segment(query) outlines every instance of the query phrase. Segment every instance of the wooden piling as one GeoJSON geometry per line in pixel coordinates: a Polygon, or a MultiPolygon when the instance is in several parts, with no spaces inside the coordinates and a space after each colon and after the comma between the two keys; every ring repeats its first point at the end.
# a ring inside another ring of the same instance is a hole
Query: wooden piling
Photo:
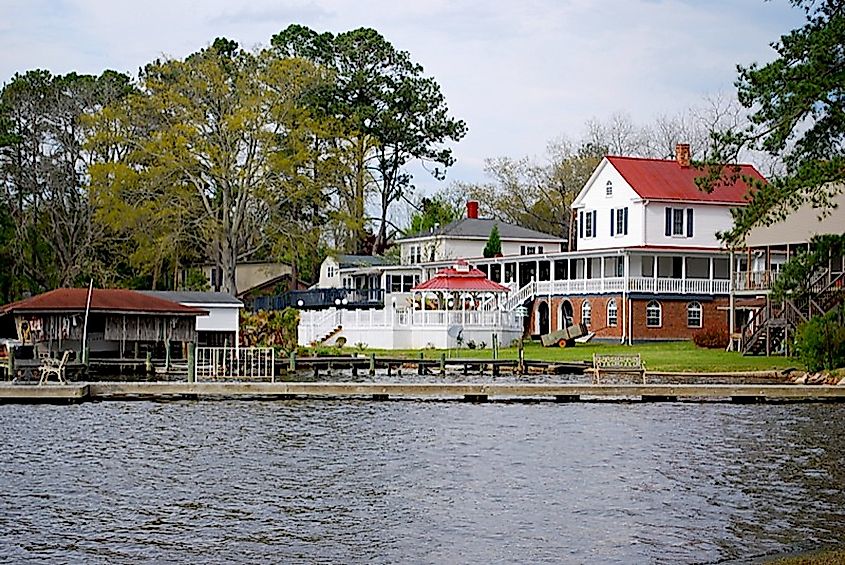
{"type": "Polygon", "coordinates": [[[296,370],[296,357],[297,355],[296,350],[292,350],[289,357],[288,372],[293,374],[296,370]]]}
{"type": "Polygon", "coordinates": [[[375,353],[371,353],[370,355],[369,370],[369,375],[374,377],[375,373],[375,353]]]}
{"type": "Polygon", "coordinates": [[[445,361],[446,357],[445,353],[441,353],[440,355],[440,359],[439,366],[440,376],[443,377],[445,376],[445,361]]]}
{"type": "Polygon", "coordinates": [[[188,360],[187,358],[188,370],[187,379],[190,384],[196,382],[196,365],[195,352],[196,344],[192,342],[188,344],[188,360]]]}
{"type": "Polygon", "coordinates": [[[423,361],[424,359],[424,352],[421,351],[419,354],[418,371],[418,375],[422,376],[423,375],[425,374],[425,369],[423,361]]]}

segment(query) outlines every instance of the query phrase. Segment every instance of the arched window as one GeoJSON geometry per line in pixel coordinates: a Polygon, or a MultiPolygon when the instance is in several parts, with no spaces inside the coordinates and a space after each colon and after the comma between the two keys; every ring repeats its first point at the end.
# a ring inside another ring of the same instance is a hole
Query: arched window
{"type": "Polygon", "coordinates": [[[698,302],[690,302],[687,306],[687,321],[688,327],[693,328],[702,328],[702,305],[698,302]]]}
{"type": "Polygon", "coordinates": [[[606,196],[608,197],[612,196],[613,192],[613,188],[612,181],[608,180],[606,184],[606,196]]]}
{"type": "Polygon", "coordinates": [[[607,304],[607,326],[612,327],[616,327],[618,322],[618,311],[617,304],[615,299],[610,299],[607,304]]]}
{"type": "Polygon", "coordinates": [[[646,327],[660,327],[662,324],[662,308],[660,303],[656,301],[651,301],[647,304],[646,311],[646,327]]]}
{"type": "Polygon", "coordinates": [[[591,324],[591,306],[589,301],[585,300],[582,305],[581,310],[581,322],[589,327],[591,324]]]}

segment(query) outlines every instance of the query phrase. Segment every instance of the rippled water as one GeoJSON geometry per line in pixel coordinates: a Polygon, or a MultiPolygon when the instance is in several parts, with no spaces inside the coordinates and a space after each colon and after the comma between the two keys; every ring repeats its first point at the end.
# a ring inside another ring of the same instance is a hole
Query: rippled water
{"type": "Polygon", "coordinates": [[[424,402],[226,402],[88,403],[74,406],[0,405],[0,561],[135,563],[139,562],[614,563],[710,563],[842,543],[845,528],[843,478],[845,406],[829,404],[740,405],[716,404],[479,404],[424,402]]]}

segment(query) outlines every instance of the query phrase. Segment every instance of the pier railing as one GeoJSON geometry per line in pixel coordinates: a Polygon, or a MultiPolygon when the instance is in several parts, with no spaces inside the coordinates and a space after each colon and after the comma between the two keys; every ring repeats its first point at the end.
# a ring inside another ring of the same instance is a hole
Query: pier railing
{"type": "Polygon", "coordinates": [[[227,347],[196,347],[196,353],[195,368],[197,381],[236,380],[254,380],[275,382],[274,372],[275,360],[275,354],[273,348],[265,347],[241,347],[237,348],[227,347]]]}

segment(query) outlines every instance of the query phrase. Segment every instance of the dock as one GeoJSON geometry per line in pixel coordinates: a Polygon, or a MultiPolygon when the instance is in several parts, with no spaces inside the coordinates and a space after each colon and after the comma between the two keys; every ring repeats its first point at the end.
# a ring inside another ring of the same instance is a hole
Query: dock
{"type": "Polygon", "coordinates": [[[311,399],[316,400],[428,400],[433,401],[502,402],[695,402],[716,401],[740,403],[845,401],[845,386],[778,384],[747,385],[717,384],[597,384],[505,383],[384,383],[288,382],[264,383],[252,382],[92,382],[45,386],[14,384],[0,384],[0,403],[74,403],[90,401],[163,400],[189,399],[194,400],[250,399],[275,400],[311,399]]]}

